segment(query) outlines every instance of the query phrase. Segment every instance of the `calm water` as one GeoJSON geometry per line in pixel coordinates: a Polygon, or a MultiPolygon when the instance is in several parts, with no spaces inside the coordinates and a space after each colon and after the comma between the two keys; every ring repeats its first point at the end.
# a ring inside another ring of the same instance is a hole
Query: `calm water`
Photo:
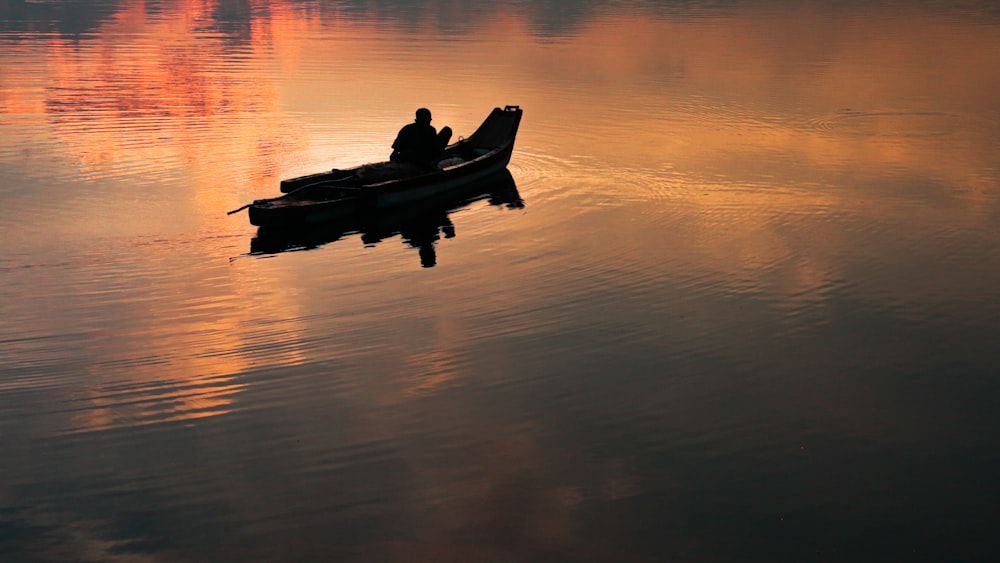
{"type": "Polygon", "coordinates": [[[204,561],[277,560],[450,561],[984,561],[999,558],[1000,390],[1000,14],[995,2],[576,2],[450,2],[262,0],[0,0],[0,561],[204,561]],[[364,225],[340,224],[278,240],[257,237],[245,216],[225,213],[253,199],[274,195],[282,178],[383,159],[395,132],[423,105],[458,135],[468,135],[495,105],[525,108],[509,178],[477,187],[453,201],[364,225]]]}

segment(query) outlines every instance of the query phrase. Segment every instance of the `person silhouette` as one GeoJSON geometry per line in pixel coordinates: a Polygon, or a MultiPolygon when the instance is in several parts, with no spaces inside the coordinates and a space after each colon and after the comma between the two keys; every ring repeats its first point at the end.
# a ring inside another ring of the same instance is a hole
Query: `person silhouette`
{"type": "Polygon", "coordinates": [[[452,131],[450,127],[444,126],[439,134],[430,123],[432,119],[431,112],[426,108],[419,108],[415,113],[415,121],[402,127],[392,145],[393,151],[389,157],[392,162],[412,164],[425,169],[435,169],[444,149],[450,141],[452,131]]]}

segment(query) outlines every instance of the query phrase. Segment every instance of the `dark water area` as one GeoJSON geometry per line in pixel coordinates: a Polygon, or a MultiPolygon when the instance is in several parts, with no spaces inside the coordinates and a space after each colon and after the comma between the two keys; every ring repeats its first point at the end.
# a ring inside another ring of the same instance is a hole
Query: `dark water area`
{"type": "Polygon", "coordinates": [[[1000,15],[995,2],[520,2],[217,0],[0,1],[0,561],[998,561],[1000,429],[1000,15]],[[459,136],[468,136],[494,106],[525,109],[508,174],[419,206],[287,232],[259,231],[231,209],[277,193],[280,179],[385,159],[397,130],[423,105],[459,136]]]}

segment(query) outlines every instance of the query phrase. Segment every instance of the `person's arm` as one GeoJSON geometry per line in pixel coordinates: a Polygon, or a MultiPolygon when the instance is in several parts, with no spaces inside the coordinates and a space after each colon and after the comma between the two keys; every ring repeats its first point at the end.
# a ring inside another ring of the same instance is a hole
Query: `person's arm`
{"type": "Polygon", "coordinates": [[[412,139],[411,127],[408,125],[400,129],[395,140],[392,145],[393,149],[401,152],[412,149],[412,139]]]}

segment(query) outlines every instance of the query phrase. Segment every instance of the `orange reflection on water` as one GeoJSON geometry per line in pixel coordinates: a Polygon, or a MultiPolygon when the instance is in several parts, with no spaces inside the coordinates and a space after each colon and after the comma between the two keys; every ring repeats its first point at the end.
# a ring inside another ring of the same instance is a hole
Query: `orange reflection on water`
{"type": "MultiPolygon", "coordinates": [[[[645,167],[668,163],[693,176],[724,174],[734,181],[759,173],[780,154],[794,167],[790,180],[849,167],[864,171],[896,167],[950,184],[981,190],[986,186],[978,172],[996,163],[996,156],[976,148],[995,146],[994,131],[977,123],[983,115],[994,118],[998,109],[994,94],[1000,87],[1000,44],[994,28],[969,21],[942,22],[921,12],[830,22],[826,14],[746,9],[737,17],[701,24],[630,18],[608,18],[541,57],[520,61],[537,74],[561,76],[587,94],[579,99],[604,111],[595,114],[579,111],[584,135],[563,136],[564,152],[596,155],[610,162],[645,167]],[[598,143],[601,138],[621,142],[598,143]]],[[[560,113],[555,104],[574,101],[557,95],[525,100],[534,120],[560,113]]]]}
{"type": "MultiPolygon", "coordinates": [[[[151,19],[143,2],[132,3],[96,33],[86,57],[71,43],[52,39],[45,49],[50,91],[45,104],[66,138],[71,160],[82,164],[85,172],[115,174],[114,165],[135,160],[171,160],[195,169],[194,178],[211,177],[223,160],[240,183],[257,192],[280,172],[280,156],[324,141],[298,134],[283,121],[260,118],[285,111],[327,113],[359,141],[308,155],[320,165],[383,157],[384,147],[418,99],[441,106],[439,122],[455,124],[460,133],[472,129],[487,107],[507,102],[523,104],[530,112],[525,133],[566,153],[601,156],[619,163],[645,166],[668,162],[686,170],[703,171],[729,165],[728,154],[787,154],[817,167],[887,165],[905,166],[969,184],[971,170],[981,169],[985,154],[948,147],[956,132],[991,145],[992,131],[974,126],[976,111],[996,112],[994,93],[1000,86],[1000,73],[995,64],[1000,48],[991,27],[958,20],[943,23],[919,11],[831,22],[831,14],[811,9],[773,11],[765,8],[743,8],[734,16],[700,22],[646,17],[641,14],[606,16],[555,43],[539,42],[522,19],[500,16],[476,31],[476,41],[453,42],[420,39],[421,64],[418,72],[402,54],[413,49],[414,36],[307,11],[292,2],[269,2],[267,18],[246,14],[248,34],[235,40],[206,32],[218,3],[188,0],[151,19]],[[488,83],[463,75],[454,78],[455,53],[489,71],[488,83]],[[148,127],[129,123],[109,128],[107,121],[150,120],[148,127]],[[566,128],[585,123],[584,135],[565,135],[566,128]],[[626,142],[595,143],[596,138],[620,138],[626,142]]],[[[201,212],[233,204],[231,191],[222,202],[212,197],[225,192],[198,185],[201,212]]],[[[8,108],[30,103],[13,97],[5,101],[8,108]]]]}
{"type": "Polygon", "coordinates": [[[302,138],[275,117],[280,109],[279,92],[265,62],[273,40],[296,36],[300,30],[294,20],[253,20],[248,36],[235,43],[210,30],[213,2],[189,1],[166,8],[171,12],[150,17],[144,2],[127,3],[127,8],[103,24],[81,50],[79,43],[57,37],[49,38],[37,56],[43,59],[37,65],[17,67],[32,72],[45,67],[45,82],[31,91],[14,91],[4,106],[4,111],[22,111],[27,102],[42,99],[27,108],[49,116],[62,158],[77,166],[81,180],[135,179],[149,187],[150,181],[173,180],[171,188],[189,196],[187,212],[175,214],[175,218],[213,216],[233,203],[235,190],[242,194],[276,182],[277,160],[283,152],[300,150],[302,138]],[[233,51],[247,51],[245,57],[233,57],[233,51]]]}
{"type": "MultiPolygon", "coordinates": [[[[993,27],[956,19],[944,23],[918,11],[837,21],[825,13],[743,7],[734,16],[692,21],[645,17],[642,12],[607,15],[555,41],[533,36],[525,19],[510,14],[491,19],[466,38],[407,33],[309,12],[295,2],[268,2],[267,17],[255,17],[257,4],[250,2],[244,31],[228,34],[211,28],[218,2],[190,0],[169,5],[153,17],[145,2],[133,2],[80,44],[50,37],[36,55],[46,77],[23,76],[27,88],[2,89],[2,112],[47,114],[57,141],[51,151],[78,166],[81,178],[97,182],[135,182],[157,199],[114,209],[119,224],[71,224],[73,232],[121,230],[157,231],[143,222],[155,215],[158,229],[179,221],[191,227],[242,233],[250,230],[241,219],[222,224],[222,212],[275,190],[279,177],[382,158],[395,132],[417,105],[433,105],[437,121],[467,135],[492,106],[516,102],[527,109],[518,148],[573,162],[573,166],[527,171],[553,180],[535,190],[557,189],[569,174],[583,175],[608,200],[669,202],[687,205],[690,232],[670,247],[689,250],[706,270],[753,275],[780,263],[794,248],[781,223],[787,216],[838,210],[875,217],[899,216],[898,198],[862,198],[859,193],[890,171],[903,183],[919,177],[947,195],[960,191],[963,207],[944,217],[918,210],[923,223],[955,220],[988,225],[998,167],[994,127],[978,119],[997,115],[995,92],[1000,90],[1000,43],[993,27]],[[129,211],[164,205],[163,211],[133,218],[129,211]]],[[[142,366],[131,374],[141,380],[225,376],[250,365],[240,354],[245,328],[237,314],[206,323],[172,319],[165,300],[155,303],[144,335],[182,353],[172,356],[170,367],[142,366]],[[207,346],[188,334],[214,334],[222,354],[203,353],[207,346]]],[[[419,395],[455,383],[463,374],[455,365],[462,352],[449,347],[462,328],[445,328],[437,347],[409,356],[414,378],[400,385],[419,395]]],[[[839,276],[837,255],[845,240],[832,240],[796,264],[786,281],[788,294],[806,295],[839,276]]],[[[219,378],[216,386],[177,407],[176,412],[222,412],[236,387],[219,378]]],[[[630,249],[651,245],[656,234],[635,231],[624,217],[604,217],[603,230],[617,233],[630,249]]],[[[301,295],[274,291],[259,308],[279,316],[302,309],[301,295]]],[[[485,263],[483,278],[513,284],[512,274],[485,263]]],[[[157,268],[173,250],[150,249],[145,267],[157,268]]],[[[656,267],[659,254],[633,256],[635,269],[656,267]]],[[[226,306],[230,297],[208,288],[204,299],[226,306]]],[[[581,244],[589,235],[561,233],[566,244],[581,244]]],[[[514,165],[542,167],[515,152],[514,165]]],[[[11,82],[21,81],[22,65],[13,65],[11,82]]],[[[99,210],[109,205],[98,197],[88,204],[99,210]]],[[[189,280],[175,280],[177,290],[188,290],[189,280]]],[[[222,285],[234,294],[250,290],[222,285]]]]}
{"type": "Polygon", "coordinates": [[[276,299],[273,305],[262,303],[249,310],[241,301],[241,291],[254,291],[254,280],[244,277],[242,270],[218,263],[208,256],[195,257],[202,265],[194,265],[184,256],[172,256],[186,251],[172,247],[146,252],[147,269],[157,274],[138,295],[133,290],[119,297],[120,305],[135,310],[125,327],[103,331],[99,335],[101,356],[88,367],[87,384],[73,402],[84,403],[85,407],[71,409],[73,416],[66,429],[70,431],[90,431],[119,426],[133,426],[218,416],[231,412],[234,402],[247,386],[235,376],[262,365],[294,366],[306,360],[303,353],[297,346],[275,346],[275,341],[298,342],[301,338],[301,328],[295,320],[300,304],[295,300],[276,299]],[[229,290],[220,295],[219,286],[212,282],[222,282],[229,290]]]}

